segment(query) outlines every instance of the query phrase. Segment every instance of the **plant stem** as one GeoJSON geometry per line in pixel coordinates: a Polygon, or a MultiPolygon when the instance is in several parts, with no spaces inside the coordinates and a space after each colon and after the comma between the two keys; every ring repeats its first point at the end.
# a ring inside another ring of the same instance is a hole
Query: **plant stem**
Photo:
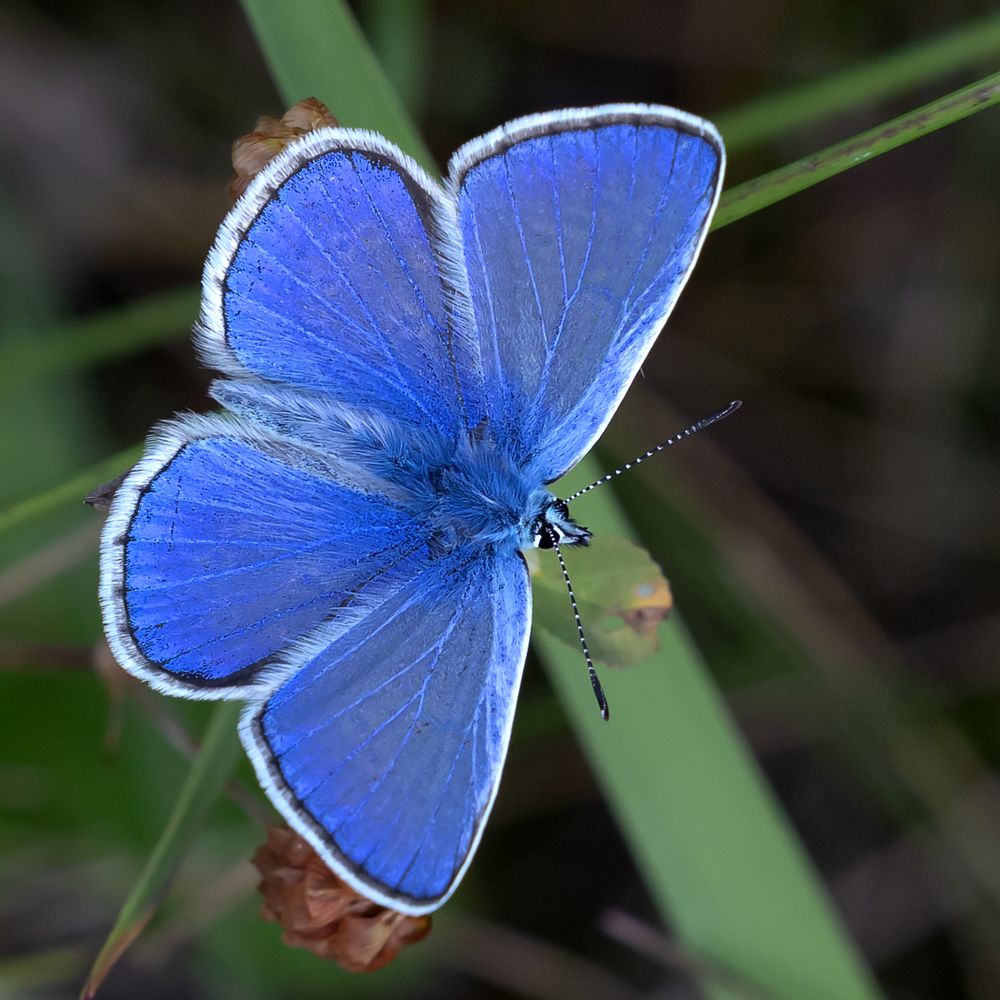
{"type": "Polygon", "coordinates": [[[229,777],[239,757],[240,747],[233,734],[241,706],[231,702],[221,702],[210,717],[201,747],[186,777],[169,820],[128,897],[123,904],[115,924],[96,959],[81,994],[82,1000],[90,1000],[114,964],[152,916],[195,837],[229,777]]]}
{"type": "Polygon", "coordinates": [[[760,210],[857,165],[929,133],[993,106],[1000,102],[1000,72],[987,77],[908,113],[821,151],[725,191],[711,228],[717,229],[760,210]]]}
{"type": "Polygon", "coordinates": [[[1000,13],[992,13],[947,33],[936,36],[784,92],[755,99],[742,106],[717,114],[713,119],[723,135],[728,151],[732,153],[768,139],[786,135],[790,130],[844,113],[895,95],[909,88],[922,85],[939,76],[973,65],[1000,54],[1000,13]]]}
{"type": "Polygon", "coordinates": [[[142,445],[135,445],[106,458],[57,486],[27,499],[0,513],[0,535],[34,518],[75,502],[82,505],[85,495],[99,485],[131,467],[141,455],[142,445]]]}
{"type": "Polygon", "coordinates": [[[177,338],[180,334],[189,332],[198,310],[199,294],[196,288],[187,286],[140,299],[77,319],[31,331],[30,336],[11,336],[0,347],[0,391],[13,382],[42,375],[47,376],[73,371],[110,359],[119,359],[141,351],[150,345],[177,338]]]}

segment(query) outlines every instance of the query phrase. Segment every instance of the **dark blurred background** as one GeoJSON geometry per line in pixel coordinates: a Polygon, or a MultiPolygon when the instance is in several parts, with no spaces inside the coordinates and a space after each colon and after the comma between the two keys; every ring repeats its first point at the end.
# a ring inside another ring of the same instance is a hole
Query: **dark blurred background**
{"type": "MultiPolygon", "coordinates": [[[[851,931],[891,996],[988,999],[1000,995],[998,810],[1000,591],[1000,348],[997,341],[1000,116],[987,112],[915,142],[713,234],[669,325],[600,449],[608,466],[738,396],[746,406],[722,428],[647,466],[619,491],[626,508],[673,583],[677,603],[851,931]]],[[[175,336],[96,364],[17,368],[18,344],[75,329],[64,323],[193,285],[227,203],[230,146],[259,116],[285,110],[237,3],[7,2],[0,14],[0,345],[9,364],[0,374],[0,499],[5,507],[50,488],[143,437],[151,423],[183,408],[206,409],[207,373],[197,365],[181,307],[175,336]]],[[[540,673],[533,670],[492,837],[478,857],[470,891],[492,922],[442,930],[419,970],[354,980],[277,946],[277,930],[255,920],[246,825],[234,844],[224,815],[181,876],[180,900],[211,875],[216,894],[194,906],[177,903],[109,980],[104,997],[557,996],[538,969],[561,969],[578,997],[591,962],[603,966],[623,995],[694,996],[690,978],[602,931],[601,914],[616,908],[655,923],[654,910],[540,673]],[[539,878],[560,906],[538,905],[525,888],[539,878]]],[[[122,692],[88,669],[98,634],[95,543],[99,517],[73,508],[2,539],[0,679],[0,996],[70,997],[164,818],[183,766],[150,723],[151,699],[122,692]]],[[[742,0],[472,4],[379,2],[353,5],[440,163],[463,141],[523,112],[617,100],[665,102],[708,117],[952,29],[991,10],[987,3],[742,0]]],[[[996,69],[994,59],[738,152],[730,160],[729,183],[738,183],[880,122],[996,69]]],[[[204,707],[169,704],[170,712],[197,727],[204,707]]]]}

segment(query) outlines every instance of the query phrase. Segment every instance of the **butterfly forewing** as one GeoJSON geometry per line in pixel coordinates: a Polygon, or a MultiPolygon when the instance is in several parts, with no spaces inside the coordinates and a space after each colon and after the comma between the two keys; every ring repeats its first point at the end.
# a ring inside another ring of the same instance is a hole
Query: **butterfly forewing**
{"type": "Polygon", "coordinates": [[[393,418],[433,427],[452,435],[460,424],[444,292],[429,229],[432,211],[442,198],[441,190],[402,152],[373,133],[324,128],[295,144],[258,176],[224,223],[205,268],[199,342],[208,363],[236,377],[251,373],[291,386],[328,393],[342,403],[375,409],[393,418]]]}
{"type": "Polygon", "coordinates": [[[588,451],[617,407],[687,279],[705,235],[721,186],[724,159],[719,136],[708,123],[669,109],[637,105],[621,105],[581,111],[563,111],[521,119],[462,148],[451,162],[450,185],[456,202],[459,245],[478,339],[484,408],[497,434],[527,471],[547,483],[567,471],[588,451]]]}

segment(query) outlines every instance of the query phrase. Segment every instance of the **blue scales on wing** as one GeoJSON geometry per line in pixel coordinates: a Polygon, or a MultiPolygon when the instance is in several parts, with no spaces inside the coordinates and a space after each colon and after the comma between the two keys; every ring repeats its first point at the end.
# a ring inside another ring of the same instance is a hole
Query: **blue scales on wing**
{"type": "Polygon", "coordinates": [[[407,912],[425,912],[440,904],[454,888],[474,850],[497,790],[524,658],[530,612],[530,593],[525,562],[516,551],[461,550],[437,561],[327,645],[318,634],[314,655],[305,653],[285,680],[261,705],[248,707],[240,732],[263,783],[334,870],[347,876],[371,898],[407,912]]]}
{"type": "Polygon", "coordinates": [[[450,329],[430,221],[443,196],[439,187],[402,152],[373,133],[327,128],[307,136],[274,161],[258,176],[223,224],[205,269],[198,341],[207,362],[233,377],[253,375],[284,386],[328,393],[343,404],[376,410],[393,418],[452,434],[462,423],[452,351],[458,333],[450,329]]]}
{"type": "Polygon", "coordinates": [[[109,638],[122,664],[165,691],[197,697],[244,697],[274,657],[320,624],[353,613],[397,575],[410,573],[413,559],[426,560],[427,545],[413,535],[411,518],[383,496],[338,483],[334,468],[318,453],[230,420],[211,418],[188,418],[165,425],[153,439],[147,454],[116,494],[102,544],[102,596],[109,638]]]}
{"type": "Polygon", "coordinates": [[[593,445],[634,377],[687,278],[704,238],[721,183],[724,155],[716,132],[704,122],[667,109],[629,105],[540,115],[518,120],[462,148],[451,161],[450,179],[479,348],[483,403],[496,434],[527,473],[548,483],[565,472],[593,445]]]}

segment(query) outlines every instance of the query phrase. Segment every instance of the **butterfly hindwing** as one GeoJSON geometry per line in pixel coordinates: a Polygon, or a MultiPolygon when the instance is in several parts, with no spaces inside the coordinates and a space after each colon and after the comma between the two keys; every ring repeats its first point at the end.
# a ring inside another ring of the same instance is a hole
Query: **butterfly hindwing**
{"type": "Polygon", "coordinates": [[[117,490],[102,536],[101,596],[107,635],[119,662],[163,691],[199,698],[246,697],[273,656],[320,624],[344,614],[368,588],[377,589],[386,573],[403,573],[422,545],[414,539],[410,518],[380,495],[337,483],[322,455],[222,417],[189,417],[166,424],[151,438],[145,456],[117,490]]]}
{"type": "Polygon", "coordinates": [[[526,566],[518,553],[460,551],[436,560],[358,623],[325,646],[318,634],[314,652],[289,663],[287,678],[262,704],[248,708],[241,727],[242,737],[265,788],[288,819],[313,844],[330,866],[368,897],[408,913],[428,912],[450,895],[470,859],[495,796],[508,739],[526,648],[530,614],[530,594],[526,566]]]}
{"type": "Polygon", "coordinates": [[[588,451],[612,415],[668,315],[694,264],[718,197],[724,164],[721,140],[710,124],[672,109],[640,105],[614,105],[585,110],[554,112],[518,120],[463,147],[451,160],[449,181],[455,204],[460,258],[465,270],[453,280],[467,280],[472,322],[478,332],[484,408],[498,438],[529,473],[548,483],[565,472],[588,451]]]}

